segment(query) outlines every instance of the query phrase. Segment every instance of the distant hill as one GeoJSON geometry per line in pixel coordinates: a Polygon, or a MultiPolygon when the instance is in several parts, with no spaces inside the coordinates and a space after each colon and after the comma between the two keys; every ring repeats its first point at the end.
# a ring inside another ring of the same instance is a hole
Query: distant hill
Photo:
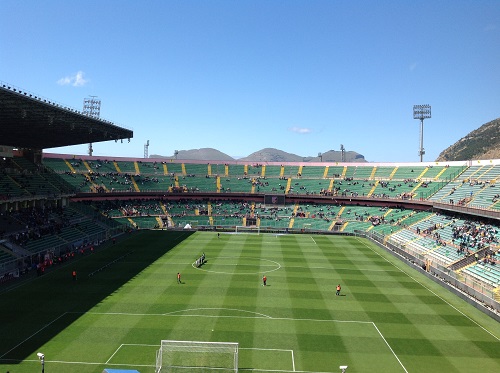
{"type": "MultiPolygon", "coordinates": [[[[322,153],[321,157],[301,156],[295,154],[289,153],[273,148],[266,148],[255,152],[246,157],[240,158],[237,160],[255,162],[317,162],[321,161],[326,162],[341,162],[341,152],[332,150],[322,153]]],[[[150,158],[177,159],[191,160],[208,161],[234,161],[236,159],[213,148],[200,148],[202,149],[182,150],[178,151],[177,156],[150,155],[150,158]]],[[[367,162],[362,154],[352,151],[345,151],[345,162],[367,162]]]]}
{"type": "Polygon", "coordinates": [[[235,160],[228,155],[217,150],[212,148],[200,148],[202,149],[179,150],[177,156],[174,155],[170,156],[154,155],[150,155],[150,158],[181,159],[188,160],[211,160],[230,161],[235,160]]]}
{"type": "Polygon", "coordinates": [[[449,147],[440,153],[436,161],[456,161],[477,160],[500,159],[500,118],[498,118],[481,126],[481,127],[471,132],[449,147]]]}

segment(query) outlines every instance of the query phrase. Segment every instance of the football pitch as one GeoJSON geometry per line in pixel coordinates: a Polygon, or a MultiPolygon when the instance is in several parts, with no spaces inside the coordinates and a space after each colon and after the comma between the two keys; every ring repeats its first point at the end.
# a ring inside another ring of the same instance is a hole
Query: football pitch
{"type": "Polygon", "coordinates": [[[0,372],[29,373],[42,370],[37,351],[45,354],[45,373],[100,373],[105,369],[134,369],[142,373],[154,373],[156,354],[162,340],[238,342],[239,346],[239,372],[340,372],[339,366],[348,365],[347,373],[362,372],[500,372],[500,327],[498,323],[367,240],[355,237],[323,235],[223,234],[209,232],[177,232],[143,231],[97,251],[55,268],[46,274],[3,289],[0,294],[0,372]],[[198,269],[193,263],[204,252],[208,261],[198,269]],[[74,269],[79,275],[75,282],[70,275],[74,269]],[[337,283],[342,287],[340,296],[335,295],[337,283]],[[267,278],[267,287],[262,284],[264,274],[267,278]],[[178,271],[181,275],[181,283],[176,282],[178,271]]]}

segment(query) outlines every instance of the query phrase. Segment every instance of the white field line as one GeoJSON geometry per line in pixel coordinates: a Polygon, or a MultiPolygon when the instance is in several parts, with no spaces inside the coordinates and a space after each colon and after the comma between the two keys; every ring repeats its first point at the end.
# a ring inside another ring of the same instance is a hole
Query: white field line
{"type": "Polygon", "coordinates": [[[265,348],[239,348],[239,350],[251,350],[268,351],[275,351],[286,352],[290,352],[294,350],[287,349],[283,349],[265,348]]]}
{"type": "Polygon", "coordinates": [[[406,373],[408,373],[408,371],[407,370],[389,344],[376,325],[374,322],[373,325],[377,331],[384,342],[390,350],[403,369],[406,373]]]}
{"type": "MultiPolygon", "coordinates": [[[[190,317],[213,318],[221,318],[244,319],[263,319],[275,321],[299,321],[314,322],[329,323],[333,322],[338,323],[373,324],[373,322],[369,321],[350,320],[324,319],[296,318],[276,317],[260,314],[256,314],[259,316],[241,316],[219,315],[188,314],[177,314],[181,312],[189,311],[189,309],[163,314],[151,313],[144,313],[98,312],[70,312],[89,315],[101,315],[105,316],[107,315],[111,316],[116,315],[122,316],[141,317],[149,316],[154,317],[190,317]]],[[[251,311],[240,310],[236,311],[250,312],[251,311]]]]}
{"type": "Polygon", "coordinates": [[[328,267],[320,266],[289,266],[283,265],[282,268],[289,268],[310,269],[323,269],[327,270],[344,271],[350,271],[373,272],[399,272],[398,270],[394,270],[390,271],[381,269],[374,269],[352,268],[341,268],[332,266],[328,267]]]}
{"type": "MultiPolygon", "coordinates": [[[[104,365],[117,366],[138,367],[155,367],[155,365],[139,364],[122,364],[110,363],[88,362],[77,362],[73,361],[51,360],[45,360],[45,363],[67,364],[82,365],[104,365]]],[[[18,360],[19,362],[23,361],[28,362],[38,362],[39,364],[39,360],[18,360]]]]}
{"type": "MultiPolygon", "coordinates": [[[[235,263],[221,264],[217,263],[214,265],[219,266],[229,266],[233,267],[238,266],[257,267],[276,267],[276,265],[274,264],[262,264],[264,265],[256,264],[244,264],[246,263],[240,264],[235,263]]],[[[214,260],[216,259],[212,259],[212,263],[214,260]]],[[[205,265],[207,265],[206,263],[205,265]]]]}
{"type": "Polygon", "coordinates": [[[272,318],[271,316],[256,312],[239,309],[227,308],[194,308],[190,309],[186,309],[162,314],[165,315],[172,315],[178,313],[190,311],[209,310],[215,310],[222,311],[220,310],[230,311],[234,311],[248,313],[260,316],[261,317],[268,318],[272,318]]]}
{"type": "Polygon", "coordinates": [[[0,359],[30,339],[42,331],[61,318],[67,314],[67,312],[65,312],[55,319],[50,322],[28,337],[6,352],[2,355],[1,354],[0,359]]]}
{"type": "MultiPolygon", "coordinates": [[[[268,351],[291,352],[292,366],[292,372],[296,372],[295,365],[294,357],[294,353],[292,349],[285,349],[265,348],[239,348],[239,350],[245,350],[268,351]]],[[[108,363],[112,358],[118,351],[121,347],[126,346],[131,346],[154,347],[160,347],[160,345],[142,344],[121,344],[117,349],[106,362],[105,364],[109,365],[113,365],[108,363]]],[[[245,370],[258,371],[281,372],[291,372],[287,370],[263,370],[250,368],[248,369],[242,369],[245,370]]],[[[99,364],[97,363],[91,363],[94,364],[99,364]]],[[[121,364],[114,364],[119,365],[121,364]]]]}
{"type": "Polygon", "coordinates": [[[122,343],[108,359],[105,363],[106,364],[110,363],[109,362],[121,348],[123,345],[122,343]]]}
{"type": "Polygon", "coordinates": [[[403,273],[415,282],[422,286],[424,288],[438,298],[462,315],[479,327],[499,342],[500,338],[495,335],[490,331],[471,318],[463,312],[447,301],[429,288],[413,277],[408,273],[387,259],[367,245],[365,242],[360,242],[365,246],[372,251],[403,273]]]}
{"type": "Polygon", "coordinates": [[[329,372],[309,371],[299,371],[295,370],[291,371],[287,370],[268,370],[264,369],[244,368],[238,368],[238,371],[242,371],[261,372],[272,372],[289,373],[293,373],[291,372],[298,373],[331,373],[333,372],[329,372]]]}
{"type": "MultiPolygon", "coordinates": [[[[141,368],[142,367],[146,368],[149,367],[155,367],[155,365],[139,364],[126,364],[108,363],[84,362],[63,361],[59,360],[45,360],[46,363],[64,364],[83,365],[94,365],[92,366],[99,365],[118,366],[133,367],[131,368],[137,367],[141,368]]],[[[263,372],[272,372],[293,373],[291,372],[298,373],[335,373],[333,372],[329,372],[307,371],[273,370],[260,369],[248,368],[239,368],[238,371],[263,372]]],[[[34,362],[39,363],[39,360],[33,360],[35,359],[27,360],[17,360],[9,359],[7,360],[18,362],[24,361],[27,362],[34,362]]]]}
{"type": "Polygon", "coordinates": [[[295,368],[294,353],[292,349],[274,349],[256,348],[238,348],[241,350],[252,350],[271,351],[289,352],[291,353],[292,365],[292,371],[294,372],[296,371],[295,368]]]}

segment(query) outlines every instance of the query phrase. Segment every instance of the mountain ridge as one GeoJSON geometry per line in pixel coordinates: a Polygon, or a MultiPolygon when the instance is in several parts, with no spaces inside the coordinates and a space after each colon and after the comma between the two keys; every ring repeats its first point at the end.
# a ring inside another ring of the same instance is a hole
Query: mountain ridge
{"type": "MultiPolygon", "coordinates": [[[[287,152],[274,148],[265,148],[252,153],[246,157],[240,158],[234,158],[214,148],[199,148],[201,149],[180,150],[171,156],[164,156],[156,154],[150,156],[150,158],[167,159],[203,160],[232,161],[236,160],[256,162],[317,162],[321,161],[328,162],[342,162],[342,151],[330,150],[315,157],[307,156],[306,157],[287,152]]],[[[364,156],[354,151],[344,151],[345,162],[367,162],[364,156]]]]}

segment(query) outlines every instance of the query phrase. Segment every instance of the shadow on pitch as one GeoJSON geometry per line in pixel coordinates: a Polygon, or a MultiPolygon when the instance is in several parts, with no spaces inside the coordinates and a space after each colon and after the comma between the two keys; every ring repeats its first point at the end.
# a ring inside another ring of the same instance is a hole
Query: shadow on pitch
{"type": "Polygon", "coordinates": [[[107,243],[90,255],[85,256],[70,265],[53,268],[46,274],[33,280],[22,283],[17,287],[0,295],[1,312],[2,320],[9,320],[0,324],[0,365],[14,363],[34,356],[39,349],[85,313],[117,291],[155,261],[192,234],[191,232],[142,231],[134,234],[115,244],[107,243]],[[78,276],[77,280],[72,279],[72,270],[77,270],[78,276]]]}

